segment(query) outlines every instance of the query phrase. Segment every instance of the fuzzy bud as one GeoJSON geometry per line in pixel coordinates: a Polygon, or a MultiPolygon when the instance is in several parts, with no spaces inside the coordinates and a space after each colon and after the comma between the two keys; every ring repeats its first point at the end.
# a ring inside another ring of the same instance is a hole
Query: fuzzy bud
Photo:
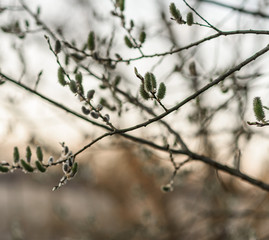
{"type": "Polygon", "coordinates": [[[78,170],[78,164],[79,163],[75,162],[72,167],[71,172],[68,176],[68,178],[71,178],[75,176],[78,170]]]}
{"type": "Polygon", "coordinates": [[[9,168],[1,165],[0,163],[0,172],[1,172],[5,173],[9,171],[9,168]]]}
{"type": "Polygon", "coordinates": [[[95,93],[95,90],[91,89],[93,90],[89,90],[87,94],[87,99],[90,100],[92,99],[95,93]]]}
{"type": "Polygon", "coordinates": [[[193,18],[193,13],[192,12],[188,12],[187,17],[187,23],[190,27],[192,25],[194,21],[193,18]]]}
{"type": "Polygon", "coordinates": [[[109,122],[110,118],[111,117],[107,114],[105,114],[103,118],[103,119],[107,124],[109,122]]]}
{"type": "Polygon", "coordinates": [[[162,99],[165,97],[166,91],[166,87],[164,83],[162,81],[159,86],[158,93],[157,94],[157,98],[161,100],[162,99]]]}
{"type": "Polygon", "coordinates": [[[92,113],[90,113],[93,118],[98,119],[100,115],[99,114],[98,112],[92,111],[90,112],[92,113]]]}
{"type": "Polygon", "coordinates": [[[32,166],[22,159],[20,160],[22,168],[28,172],[33,172],[34,170],[32,166]]]}
{"type": "Polygon", "coordinates": [[[173,187],[172,184],[168,183],[170,184],[163,185],[161,188],[163,192],[172,192],[173,191],[173,187]]]}
{"type": "Polygon", "coordinates": [[[124,11],[125,5],[125,0],[116,0],[116,3],[118,7],[119,7],[121,11],[124,11]]]}
{"type": "Polygon", "coordinates": [[[140,86],[140,95],[141,95],[143,99],[148,100],[150,97],[148,93],[148,92],[145,91],[144,86],[142,83],[140,86]]]}
{"type": "Polygon", "coordinates": [[[139,41],[142,43],[144,43],[146,38],[146,33],[143,31],[142,31],[139,36],[139,41]]]}
{"type": "Polygon", "coordinates": [[[32,154],[31,150],[29,146],[27,146],[26,151],[26,159],[28,163],[30,163],[32,154]]]}
{"type": "Polygon", "coordinates": [[[56,40],[55,45],[54,51],[56,55],[57,54],[61,52],[61,44],[59,40],[56,40]]]}
{"type": "Polygon", "coordinates": [[[69,173],[71,169],[70,168],[68,164],[66,163],[65,162],[62,166],[62,169],[65,174],[69,173]]]}
{"type": "Polygon", "coordinates": [[[51,155],[48,160],[48,165],[52,165],[53,161],[54,163],[54,159],[51,155]]]}
{"type": "Polygon", "coordinates": [[[253,100],[253,109],[255,116],[258,122],[259,121],[263,121],[261,122],[265,121],[265,114],[263,108],[262,102],[260,98],[261,97],[255,97],[253,100]]]}
{"type": "Polygon", "coordinates": [[[76,81],[81,85],[82,84],[82,80],[83,78],[81,72],[78,72],[75,76],[76,81]]]}
{"type": "Polygon", "coordinates": [[[124,39],[126,46],[130,48],[133,48],[133,45],[131,41],[128,37],[129,36],[125,36],[124,39]]]}
{"type": "Polygon", "coordinates": [[[39,161],[42,162],[43,160],[43,155],[42,150],[40,146],[38,146],[36,150],[36,154],[39,161]]]}
{"type": "Polygon", "coordinates": [[[144,80],[145,78],[145,87],[147,91],[151,92],[155,92],[156,86],[157,84],[155,75],[153,73],[147,72],[145,75],[144,80]]]}
{"type": "Polygon", "coordinates": [[[69,153],[69,149],[68,146],[64,146],[63,152],[65,156],[66,155],[69,153]]]}
{"type": "Polygon", "coordinates": [[[170,12],[172,16],[173,16],[175,20],[178,20],[182,18],[180,11],[177,9],[174,3],[171,3],[169,7],[170,12]]]}
{"type": "Polygon", "coordinates": [[[82,109],[81,107],[83,114],[88,115],[90,114],[90,110],[88,109],[84,106],[82,106],[82,109]]]}
{"type": "Polygon", "coordinates": [[[19,161],[20,156],[19,153],[18,147],[14,147],[13,154],[13,159],[14,163],[18,163],[19,161]]]}
{"type": "Polygon", "coordinates": [[[40,161],[35,161],[36,168],[41,172],[43,173],[47,170],[46,169],[40,161]]]}
{"type": "Polygon", "coordinates": [[[115,55],[118,60],[122,60],[122,58],[117,52],[115,55]]]}
{"type": "Polygon", "coordinates": [[[64,73],[63,69],[60,67],[58,70],[58,79],[59,83],[63,86],[67,85],[66,84],[64,73]]]}
{"type": "Polygon", "coordinates": [[[69,83],[69,87],[70,89],[73,93],[77,93],[77,86],[75,81],[73,80],[72,79],[69,83]]]}
{"type": "Polygon", "coordinates": [[[103,105],[102,104],[98,104],[96,108],[96,109],[98,112],[102,110],[103,109],[103,105]]]}
{"type": "Polygon", "coordinates": [[[87,46],[90,51],[93,51],[95,48],[95,33],[92,31],[91,31],[88,36],[88,39],[87,46]]]}

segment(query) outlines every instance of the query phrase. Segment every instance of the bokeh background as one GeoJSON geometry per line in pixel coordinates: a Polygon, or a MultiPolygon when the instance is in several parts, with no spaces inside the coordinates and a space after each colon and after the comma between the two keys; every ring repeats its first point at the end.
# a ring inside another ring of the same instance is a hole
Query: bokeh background
{"type": "MultiPolygon", "coordinates": [[[[269,239],[268,220],[268,193],[197,162],[184,166],[174,179],[174,191],[165,194],[161,189],[170,180],[173,170],[169,155],[126,140],[117,135],[105,139],[78,156],[79,170],[75,178],[53,193],[52,188],[57,185],[63,174],[60,166],[51,168],[45,173],[26,174],[20,170],[0,175],[0,227],[1,239],[7,240],[38,239],[80,240],[89,239],[258,239],[269,239]]],[[[252,111],[252,98],[259,95],[268,107],[268,56],[265,55],[230,78],[224,84],[211,89],[201,100],[202,108],[211,113],[226,101],[230,104],[210,117],[203,125],[196,105],[192,103],[166,118],[173,128],[178,130],[191,148],[201,153],[214,157],[224,164],[233,165],[236,151],[242,152],[241,170],[251,176],[268,182],[268,130],[247,126],[246,121],[256,120],[252,111]],[[202,129],[208,129],[206,136],[198,132],[202,129]]],[[[17,145],[23,157],[27,146],[42,146],[46,160],[49,156],[60,157],[62,141],[75,152],[105,131],[54,106],[7,81],[0,88],[0,161],[12,162],[13,147],[17,145]]],[[[267,44],[267,35],[238,35],[230,37],[221,37],[189,50],[165,58],[150,58],[119,65],[112,71],[112,76],[119,75],[123,78],[120,87],[134,96],[138,96],[139,81],[133,72],[135,66],[143,76],[146,71],[153,71],[159,80],[166,82],[168,95],[163,102],[170,107],[192,93],[194,89],[189,72],[189,65],[194,61],[200,76],[198,86],[202,86],[236,64],[255,53],[267,44]]],[[[0,15],[2,31],[0,31],[0,71],[33,89],[42,70],[37,91],[77,112],[81,112],[81,103],[68,88],[63,88],[57,81],[58,66],[54,56],[50,51],[42,30],[16,0],[0,0],[0,15]],[[22,38],[4,31],[3,26],[10,26],[18,21],[23,29],[25,20],[29,21],[32,32],[22,38]]],[[[98,41],[98,49],[105,54],[108,41],[113,36],[113,53],[120,53],[123,58],[138,57],[138,52],[127,48],[123,40],[125,33],[119,20],[110,13],[114,10],[113,1],[73,0],[43,1],[24,0],[28,7],[34,12],[40,7],[40,18],[53,31],[69,42],[75,41],[77,47],[83,47],[90,31],[95,31],[98,41]]],[[[148,54],[162,52],[192,43],[216,32],[207,27],[179,25],[173,22],[169,13],[169,0],[126,1],[124,11],[127,21],[135,21],[135,34],[142,30],[146,31],[147,39],[142,49],[148,54]]],[[[203,16],[215,26],[223,30],[249,29],[268,30],[268,18],[242,13],[204,1],[187,1],[203,16]]],[[[121,115],[107,109],[114,124],[120,128],[129,127],[149,118],[147,115],[125,100],[121,115]]],[[[147,128],[138,130],[132,134],[160,143],[173,143],[166,130],[158,125],[153,125],[147,128]]],[[[117,102],[112,101],[109,91],[101,89],[98,81],[84,72],[84,89],[96,89],[95,104],[104,98],[112,105],[118,107],[117,102]]],[[[224,1],[231,5],[269,14],[268,1],[237,1],[224,1]]],[[[92,60],[86,64],[98,75],[108,72],[102,65],[92,60]]],[[[184,17],[190,10],[183,1],[177,0],[175,3],[184,17]]],[[[175,162],[181,162],[185,157],[175,156],[175,162]]],[[[76,68],[74,63],[69,72],[76,68]]],[[[203,22],[195,15],[197,22],[203,22]]],[[[144,103],[153,108],[154,104],[144,103]]],[[[64,61],[63,53],[59,58],[64,61]]]]}

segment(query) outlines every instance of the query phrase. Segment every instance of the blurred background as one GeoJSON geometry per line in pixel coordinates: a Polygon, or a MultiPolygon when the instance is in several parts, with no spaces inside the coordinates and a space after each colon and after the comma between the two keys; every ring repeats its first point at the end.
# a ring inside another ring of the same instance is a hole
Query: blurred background
{"type": "MultiPolygon", "coordinates": [[[[20,170],[0,175],[0,227],[1,239],[58,239],[62,240],[107,239],[269,239],[268,220],[268,196],[266,192],[220,172],[199,162],[191,162],[180,169],[174,179],[173,191],[166,193],[161,188],[169,182],[173,173],[173,166],[168,154],[115,135],[99,142],[77,156],[79,170],[75,178],[56,191],[51,191],[59,182],[63,174],[61,166],[51,167],[44,175],[37,172],[26,174],[20,170]]],[[[97,54],[115,59],[117,53],[124,59],[140,57],[138,49],[129,49],[123,40],[127,33],[122,24],[121,19],[113,14],[116,10],[114,1],[102,0],[60,0],[56,1],[24,0],[26,8],[17,0],[0,0],[0,52],[0,72],[56,102],[80,114],[82,104],[72,92],[58,83],[57,72],[59,67],[44,35],[48,35],[54,47],[53,34],[79,49],[84,49],[90,31],[95,31],[97,54]],[[38,23],[34,16],[38,16],[43,24],[38,23]]],[[[164,111],[151,101],[144,101],[139,95],[140,80],[134,75],[134,66],[143,77],[146,72],[154,72],[158,82],[165,82],[168,93],[162,102],[168,109],[268,44],[266,34],[240,34],[218,37],[172,55],[143,58],[133,61],[121,62],[112,67],[91,58],[66,63],[66,57],[75,52],[70,49],[58,54],[59,59],[72,78],[78,70],[82,72],[84,91],[95,89],[94,105],[106,101],[103,112],[110,114],[111,122],[118,128],[130,127],[153,117],[121,95],[103,86],[102,76],[112,79],[120,75],[119,89],[139,100],[145,106],[159,114],[164,111]]],[[[240,153],[240,170],[255,178],[268,182],[268,130],[247,125],[246,121],[256,121],[252,109],[252,99],[258,95],[268,107],[268,55],[265,54],[201,96],[164,119],[168,125],[180,134],[191,150],[235,168],[240,153]]],[[[25,150],[28,145],[34,149],[37,145],[41,145],[46,159],[52,156],[56,159],[60,156],[63,141],[74,153],[106,131],[59,108],[17,84],[7,81],[0,88],[0,161],[13,162],[13,146],[18,146],[21,157],[25,156],[25,150]]],[[[171,2],[162,0],[133,1],[125,0],[124,14],[127,29],[134,22],[132,34],[137,39],[141,31],[147,32],[146,40],[141,49],[145,55],[161,53],[185,46],[217,33],[213,29],[199,25],[176,24],[168,10],[171,2]]],[[[219,1],[187,1],[195,9],[214,26],[224,31],[245,30],[268,30],[269,20],[269,2],[265,0],[219,1]]],[[[136,130],[130,134],[164,146],[168,144],[180,150],[172,134],[162,124],[153,124],[145,128],[136,130]]],[[[191,10],[182,0],[173,1],[180,11],[184,19],[191,10]]],[[[174,155],[175,163],[181,163],[187,157],[174,155]]],[[[202,24],[206,23],[194,14],[194,21],[202,24]]]]}

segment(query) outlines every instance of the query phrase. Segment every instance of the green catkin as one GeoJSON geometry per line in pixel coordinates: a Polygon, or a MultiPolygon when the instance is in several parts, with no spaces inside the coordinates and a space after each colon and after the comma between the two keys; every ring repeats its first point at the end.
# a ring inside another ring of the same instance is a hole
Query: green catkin
{"type": "Polygon", "coordinates": [[[19,161],[20,156],[19,153],[18,147],[14,147],[13,154],[13,159],[14,163],[18,163],[19,161]]]}
{"type": "Polygon", "coordinates": [[[154,92],[157,86],[157,83],[155,75],[153,73],[147,72],[145,75],[144,80],[145,78],[145,86],[146,90],[150,92],[154,92]]]}
{"type": "Polygon", "coordinates": [[[1,165],[0,163],[0,172],[5,172],[5,173],[9,171],[9,168],[1,165]]]}
{"type": "Polygon", "coordinates": [[[69,86],[70,90],[74,93],[77,93],[77,86],[75,81],[73,80],[71,80],[69,84],[69,86]]]}
{"type": "Polygon", "coordinates": [[[152,92],[153,89],[151,77],[151,73],[147,72],[144,77],[145,83],[145,88],[148,92],[152,92]]]}
{"type": "Polygon", "coordinates": [[[89,90],[87,93],[87,99],[90,100],[92,99],[95,93],[95,90],[91,89],[93,90],[89,90]]]}
{"type": "Polygon", "coordinates": [[[60,67],[58,70],[58,80],[61,85],[63,86],[67,85],[66,84],[64,73],[64,70],[60,67]]]}
{"type": "Polygon", "coordinates": [[[28,163],[30,163],[32,154],[31,150],[29,146],[27,146],[26,151],[26,159],[28,163]]]}
{"type": "Polygon", "coordinates": [[[176,7],[174,3],[171,3],[169,7],[171,15],[172,15],[176,20],[181,18],[181,16],[180,12],[176,7]]]}
{"type": "Polygon", "coordinates": [[[46,169],[42,164],[40,161],[35,161],[36,168],[41,172],[43,173],[47,170],[46,169]]]}
{"type": "Polygon", "coordinates": [[[142,31],[139,36],[139,41],[142,43],[144,43],[146,38],[146,33],[143,31],[142,31]]]}
{"type": "Polygon", "coordinates": [[[125,7],[125,0],[120,0],[120,10],[123,11],[124,11],[125,7]]]}
{"type": "Polygon", "coordinates": [[[124,11],[125,7],[125,0],[117,0],[116,2],[121,11],[124,11]]]}
{"type": "Polygon", "coordinates": [[[265,114],[263,108],[262,102],[260,98],[261,97],[255,97],[253,100],[253,109],[255,116],[258,122],[259,121],[264,121],[265,119],[265,114]]]}
{"type": "Polygon", "coordinates": [[[166,87],[164,83],[162,81],[159,86],[158,93],[157,94],[157,98],[161,100],[162,99],[165,97],[166,91],[166,87]]]}
{"type": "Polygon", "coordinates": [[[157,86],[157,83],[155,75],[152,73],[150,75],[151,79],[151,83],[153,88],[153,92],[156,88],[157,86]]]}
{"type": "Polygon", "coordinates": [[[28,172],[33,172],[34,170],[35,169],[22,159],[20,160],[22,168],[26,170],[28,172]]]}
{"type": "Polygon", "coordinates": [[[39,161],[42,162],[43,160],[43,155],[42,150],[40,146],[39,145],[36,149],[36,154],[39,161]]]}
{"type": "Polygon", "coordinates": [[[76,161],[73,165],[70,176],[68,177],[74,177],[76,174],[78,170],[78,164],[76,161]]]}
{"type": "Polygon", "coordinates": [[[59,40],[56,40],[55,45],[54,53],[55,52],[57,54],[61,52],[61,44],[59,40]]]}
{"type": "Polygon", "coordinates": [[[141,95],[143,99],[148,100],[150,98],[149,94],[145,91],[144,86],[142,83],[140,86],[140,95],[141,95]]]}
{"type": "Polygon", "coordinates": [[[87,46],[90,51],[96,50],[95,49],[95,33],[92,31],[91,31],[88,36],[87,46]]]}
{"type": "Polygon", "coordinates": [[[81,85],[82,84],[82,80],[83,78],[81,72],[78,72],[75,76],[76,81],[81,85]]]}
{"type": "Polygon", "coordinates": [[[65,64],[66,66],[69,65],[69,55],[65,55],[65,64]]]}
{"type": "Polygon", "coordinates": [[[130,40],[126,35],[124,38],[125,43],[127,47],[132,48],[133,46],[132,42],[130,40]]]}
{"type": "Polygon", "coordinates": [[[188,12],[187,17],[187,23],[190,27],[193,23],[195,21],[193,20],[193,16],[192,12],[188,12]]]}

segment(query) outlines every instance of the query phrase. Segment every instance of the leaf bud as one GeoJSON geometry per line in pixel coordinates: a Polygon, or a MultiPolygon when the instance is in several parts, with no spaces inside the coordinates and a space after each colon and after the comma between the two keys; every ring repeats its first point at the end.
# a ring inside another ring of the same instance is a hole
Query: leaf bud
{"type": "Polygon", "coordinates": [[[90,51],[93,51],[95,48],[95,33],[92,31],[91,31],[88,36],[88,39],[87,46],[90,51]]]}
{"type": "Polygon", "coordinates": [[[190,27],[192,25],[194,21],[193,18],[193,13],[192,12],[188,12],[187,17],[187,23],[190,27]]]}
{"type": "Polygon", "coordinates": [[[33,172],[34,170],[32,166],[22,159],[20,160],[22,168],[28,172],[33,172]]]}
{"type": "Polygon", "coordinates": [[[39,161],[42,162],[43,160],[43,155],[42,150],[40,146],[39,145],[36,149],[36,154],[39,161]]]}
{"type": "Polygon", "coordinates": [[[16,147],[18,146],[14,147],[13,154],[13,159],[14,163],[18,163],[19,161],[20,156],[19,153],[18,147],[16,147]]]}
{"type": "Polygon", "coordinates": [[[95,90],[91,89],[93,90],[89,90],[87,94],[87,99],[90,100],[92,99],[95,93],[95,90]]]}
{"type": "Polygon", "coordinates": [[[55,45],[54,51],[56,55],[57,54],[61,52],[61,44],[59,40],[56,40],[55,45]]]}
{"type": "Polygon", "coordinates": [[[31,150],[29,146],[27,146],[26,151],[26,160],[29,164],[30,163],[32,154],[31,150]]]}
{"type": "Polygon", "coordinates": [[[161,188],[163,192],[169,192],[173,191],[173,186],[169,183],[170,184],[163,185],[161,188]]]}
{"type": "Polygon", "coordinates": [[[253,100],[253,109],[255,116],[258,122],[259,121],[263,121],[261,122],[265,121],[265,114],[263,108],[262,102],[260,98],[261,97],[255,97],[253,100]]]}
{"type": "Polygon", "coordinates": [[[68,164],[67,163],[63,163],[62,168],[62,169],[65,174],[69,173],[71,169],[70,168],[68,164]]]}
{"type": "Polygon", "coordinates": [[[116,0],[116,3],[118,7],[119,7],[121,11],[124,11],[125,5],[125,0],[116,0]]]}
{"type": "Polygon", "coordinates": [[[109,122],[110,118],[111,117],[107,114],[105,114],[103,118],[103,119],[107,124],[109,122]]]}
{"type": "Polygon", "coordinates": [[[64,70],[60,67],[58,70],[58,80],[61,85],[63,86],[67,85],[66,84],[64,73],[64,70]]]}
{"type": "Polygon", "coordinates": [[[79,163],[75,162],[72,167],[71,172],[68,177],[69,178],[71,178],[75,176],[78,170],[78,164],[79,163]]]}
{"type": "Polygon", "coordinates": [[[177,9],[174,3],[171,3],[169,7],[170,12],[172,16],[173,16],[175,20],[178,20],[182,18],[180,11],[177,9]]]}
{"type": "Polygon", "coordinates": [[[51,164],[55,161],[54,160],[53,156],[50,156],[48,160],[48,165],[53,165],[51,164]]]}
{"type": "Polygon", "coordinates": [[[161,100],[162,99],[165,97],[166,91],[166,87],[164,83],[162,81],[159,86],[158,93],[157,94],[157,98],[161,100]]]}
{"type": "Polygon", "coordinates": [[[140,95],[141,95],[143,99],[148,100],[150,97],[148,93],[148,92],[145,91],[144,86],[142,83],[140,86],[140,95]]]}
{"type": "Polygon", "coordinates": [[[75,76],[76,81],[81,85],[82,84],[82,80],[83,78],[81,72],[78,72],[75,76]]]}
{"type": "Polygon", "coordinates": [[[46,171],[46,167],[44,167],[42,163],[39,161],[35,161],[36,168],[41,172],[44,173],[46,171]]]}
{"type": "Polygon", "coordinates": [[[75,81],[73,80],[72,79],[69,83],[69,87],[70,89],[73,93],[77,93],[77,86],[75,81]]]}
{"type": "Polygon", "coordinates": [[[133,45],[131,41],[128,37],[129,36],[125,36],[124,39],[126,46],[130,48],[133,48],[133,45]]]}
{"type": "Polygon", "coordinates": [[[9,171],[9,168],[1,165],[0,163],[0,172],[4,172],[5,173],[9,171]]]}
{"type": "Polygon", "coordinates": [[[98,112],[92,111],[90,112],[92,113],[90,113],[93,118],[98,119],[100,115],[99,114],[98,112]]]}
{"type": "Polygon", "coordinates": [[[140,42],[143,43],[144,43],[146,38],[146,34],[143,30],[140,34],[139,39],[140,42]]]}
{"type": "Polygon", "coordinates": [[[96,109],[98,112],[102,110],[103,109],[103,105],[102,104],[98,104],[96,108],[96,109]]]}
{"type": "Polygon", "coordinates": [[[151,92],[155,92],[156,86],[157,84],[156,79],[153,73],[147,72],[145,75],[144,80],[145,78],[145,87],[147,91],[151,92]]]}
{"type": "Polygon", "coordinates": [[[84,106],[82,106],[82,109],[81,107],[83,114],[88,115],[90,114],[90,110],[84,106]]]}

